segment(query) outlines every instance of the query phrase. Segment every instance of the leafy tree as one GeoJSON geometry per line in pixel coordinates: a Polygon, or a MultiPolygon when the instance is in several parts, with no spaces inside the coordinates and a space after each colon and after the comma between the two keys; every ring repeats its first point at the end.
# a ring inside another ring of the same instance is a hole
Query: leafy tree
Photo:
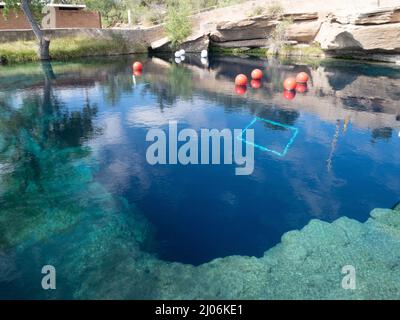
{"type": "Polygon", "coordinates": [[[49,51],[50,41],[45,35],[41,29],[34,15],[49,1],[37,0],[5,0],[4,14],[7,15],[10,10],[16,10],[21,8],[29,23],[37,39],[39,47],[38,55],[41,60],[49,60],[50,56],[49,51]]]}
{"type": "Polygon", "coordinates": [[[191,8],[189,0],[168,0],[168,5],[167,18],[166,22],[165,27],[166,32],[171,42],[171,46],[174,48],[180,45],[191,33],[192,28],[189,16],[191,12],[191,8]]]}

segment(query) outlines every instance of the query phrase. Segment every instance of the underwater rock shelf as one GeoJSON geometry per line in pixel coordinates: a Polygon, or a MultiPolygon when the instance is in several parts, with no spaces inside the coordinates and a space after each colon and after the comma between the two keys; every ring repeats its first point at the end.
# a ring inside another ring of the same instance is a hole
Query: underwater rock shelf
{"type": "Polygon", "coordinates": [[[364,223],[346,218],[341,218],[332,223],[313,220],[301,230],[288,232],[282,238],[282,242],[270,250],[261,258],[238,256],[220,258],[197,267],[176,263],[167,263],[147,254],[136,252],[132,258],[124,259],[110,274],[107,282],[99,281],[100,275],[95,269],[88,274],[86,283],[74,298],[107,298],[196,299],[400,299],[400,205],[395,209],[376,209],[372,211],[370,219],[364,223]],[[347,265],[354,266],[356,274],[356,290],[343,289],[341,284],[343,279],[342,268],[347,265]]]}

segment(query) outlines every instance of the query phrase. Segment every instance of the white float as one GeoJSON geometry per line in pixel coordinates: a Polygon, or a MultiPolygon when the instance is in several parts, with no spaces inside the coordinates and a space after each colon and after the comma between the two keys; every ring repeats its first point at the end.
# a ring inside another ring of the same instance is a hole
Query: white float
{"type": "Polygon", "coordinates": [[[182,57],[181,56],[181,52],[180,51],[176,51],[175,53],[175,57],[178,58],[182,57]]]}
{"type": "Polygon", "coordinates": [[[201,53],[201,58],[207,58],[208,56],[208,51],[206,50],[202,50],[201,53]]]}
{"type": "Polygon", "coordinates": [[[181,62],[181,58],[180,57],[176,57],[178,58],[175,58],[175,62],[178,64],[182,63],[181,62]]]}
{"type": "Polygon", "coordinates": [[[181,56],[185,55],[185,53],[186,53],[184,49],[182,49],[178,52],[180,52],[181,56]]]}

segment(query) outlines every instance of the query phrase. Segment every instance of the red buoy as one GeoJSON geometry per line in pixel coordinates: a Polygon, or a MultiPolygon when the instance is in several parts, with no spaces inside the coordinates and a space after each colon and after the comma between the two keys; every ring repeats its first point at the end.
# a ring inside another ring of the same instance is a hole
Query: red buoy
{"type": "Polygon", "coordinates": [[[248,79],[246,75],[242,74],[240,74],[236,76],[235,81],[235,85],[240,86],[246,86],[247,84],[248,79]]]}
{"type": "Polygon", "coordinates": [[[284,94],[283,95],[285,99],[290,100],[294,99],[296,94],[296,92],[292,90],[284,90],[284,94]]]}
{"type": "Polygon", "coordinates": [[[141,76],[142,74],[142,70],[134,70],[133,73],[134,76],[141,76]]]}
{"type": "Polygon", "coordinates": [[[236,84],[235,89],[236,94],[240,95],[244,95],[245,94],[247,90],[246,86],[237,85],[236,84]]]}
{"type": "Polygon", "coordinates": [[[309,78],[308,74],[304,72],[299,72],[301,73],[297,74],[296,78],[296,82],[299,83],[308,83],[306,82],[310,79],[309,78]]]}
{"type": "Polygon", "coordinates": [[[284,87],[284,89],[289,90],[294,90],[296,88],[297,82],[296,84],[296,79],[294,77],[290,77],[286,79],[285,80],[283,85],[284,87]]]}
{"type": "Polygon", "coordinates": [[[257,80],[261,80],[263,76],[263,72],[259,69],[254,69],[251,74],[252,79],[257,80]]]}
{"type": "Polygon", "coordinates": [[[142,71],[143,67],[142,63],[137,61],[135,62],[134,62],[133,66],[133,70],[136,71],[142,71]]]}
{"type": "Polygon", "coordinates": [[[296,91],[299,93],[305,93],[307,91],[308,87],[307,88],[307,83],[298,83],[296,87],[296,91]]]}
{"type": "Polygon", "coordinates": [[[252,88],[256,89],[260,89],[262,85],[262,84],[260,80],[252,79],[254,80],[251,80],[250,84],[252,88]]]}

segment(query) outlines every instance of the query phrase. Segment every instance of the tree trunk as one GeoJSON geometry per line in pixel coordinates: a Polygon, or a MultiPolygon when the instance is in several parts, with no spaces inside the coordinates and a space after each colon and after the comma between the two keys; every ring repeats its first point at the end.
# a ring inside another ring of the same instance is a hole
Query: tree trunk
{"type": "Polygon", "coordinates": [[[39,46],[38,55],[41,60],[50,60],[50,56],[49,51],[50,40],[46,37],[34,18],[34,17],[30,9],[29,4],[30,0],[22,0],[21,3],[21,7],[25,15],[28,20],[35,35],[38,41],[39,46]]]}

